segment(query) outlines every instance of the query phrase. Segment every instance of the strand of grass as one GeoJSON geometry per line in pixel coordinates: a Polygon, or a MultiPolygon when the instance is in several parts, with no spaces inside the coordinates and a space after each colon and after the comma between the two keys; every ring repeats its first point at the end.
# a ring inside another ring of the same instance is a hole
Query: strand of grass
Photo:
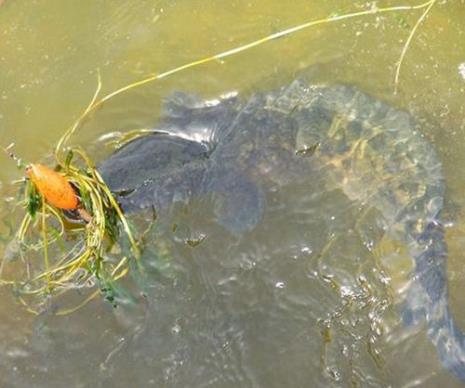
{"type": "MultiPolygon", "coordinates": [[[[16,237],[21,244],[29,249],[38,250],[43,249],[44,241],[43,239],[41,243],[31,244],[26,243],[26,235],[31,226],[33,218],[27,211],[17,232],[16,237]]],[[[52,243],[58,238],[64,235],[65,227],[61,217],[56,209],[49,205],[44,201],[42,201],[42,207],[45,206],[45,212],[50,213],[55,217],[59,224],[60,230],[58,235],[48,241],[48,245],[52,243]]],[[[25,208],[28,201],[27,189],[25,192],[25,197],[21,205],[25,208]]],[[[24,183],[24,180],[21,181],[24,183]]]]}
{"type": "MultiPolygon", "coordinates": [[[[127,266],[128,259],[125,255],[111,271],[110,278],[113,282],[114,281],[118,280],[125,276],[129,272],[129,268],[127,266]]],[[[82,303],[71,309],[74,311],[79,307],[81,307],[88,302],[98,295],[99,289],[88,298],[82,303]]],[[[63,292],[55,294],[58,296],[69,290],[69,286],[65,284],[64,287],[63,292]]],[[[87,281],[89,278],[85,277],[81,280],[87,281]]],[[[69,284],[74,284],[73,282],[69,284]]]]}
{"type": "MultiPolygon", "coordinates": [[[[101,244],[104,238],[104,226],[99,226],[98,223],[96,227],[86,227],[86,243],[82,251],[75,256],[73,260],[66,262],[64,260],[60,260],[54,268],[47,267],[45,271],[34,278],[34,282],[47,277],[50,281],[50,276],[63,271],[67,272],[71,277],[75,270],[84,266],[87,261],[92,257],[93,249],[101,244]]],[[[101,196],[97,193],[92,193],[92,201],[100,208],[102,207],[101,196]]],[[[102,222],[102,218],[97,216],[92,222],[98,221],[102,222]]]]}
{"type": "MultiPolygon", "coordinates": [[[[55,291],[56,288],[61,288],[61,290],[54,292],[54,296],[57,297],[65,293],[70,289],[64,281],[68,279],[59,278],[61,279],[57,281],[50,281],[49,287],[46,285],[34,289],[24,290],[25,285],[33,283],[37,278],[24,284],[22,294],[31,296],[44,294],[49,288],[55,291]]],[[[111,272],[111,277],[114,281],[118,280],[127,275],[129,268],[123,266],[127,264],[127,257],[123,257],[113,269],[111,272]]],[[[97,290],[76,307],[56,313],[59,315],[63,315],[71,313],[82,307],[98,295],[100,291],[97,290]]],[[[31,307],[31,306],[23,297],[19,297],[21,303],[25,305],[28,311],[35,314],[39,314],[39,311],[31,307]]],[[[87,281],[89,277],[85,277],[80,281],[87,281]]],[[[40,277],[44,278],[44,273],[42,273],[40,277]]],[[[15,282],[11,284],[18,284],[15,282]]]]}
{"type": "Polygon", "coordinates": [[[60,139],[57,144],[55,148],[55,158],[58,164],[65,166],[64,160],[60,159],[60,152],[77,129],[83,120],[89,113],[95,109],[95,105],[102,86],[100,72],[98,72],[97,79],[97,87],[92,99],[89,104],[84,111],[78,118],[71,128],[70,127],[60,139]]]}
{"type": "Polygon", "coordinates": [[[12,280],[0,279],[0,285],[11,286],[13,286],[17,284],[17,281],[16,280],[12,280]]]}
{"type": "Polygon", "coordinates": [[[5,285],[12,284],[11,281],[3,279],[3,272],[5,265],[5,259],[4,257],[1,261],[0,266],[0,285],[5,285]]]}
{"type": "Polygon", "coordinates": [[[133,129],[123,133],[119,133],[115,135],[104,143],[107,145],[113,147],[113,149],[119,149],[123,145],[130,141],[135,139],[141,136],[146,135],[157,133],[161,133],[161,131],[156,131],[152,128],[141,128],[137,129],[133,129]]]}
{"type": "MultiPolygon", "coordinates": [[[[83,252],[77,256],[74,260],[65,263],[60,260],[60,264],[53,268],[49,268],[46,272],[41,274],[34,279],[35,281],[64,272],[59,278],[53,279],[52,284],[54,287],[72,280],[75,275],[77,270],[86,266],[88,261],[101,256],[100,248],[105,235],[105,218],[103,210],[104,205],[102,201],[103,197],[97,188],[92,185],[97,180],[101,177],[91,178],[80,175],[81,180],[81,185],[85,185],[87,190],[91,193],[91,200],[95,208],[99,209],[92,221],[93,225],[88,225],[86,233],[86,246],[83,252]]],[[[130,231],[129,227],[126,223],[127,230],[133,245],[137,250],[137,246],[130,231]]],[[[71,177],[80,172],[70,169],[71,177]]]]}
{"type": "MultiPolygon", "coordinates": [[[[82,257],[82,255],[85,250],[85,243],[81,241],[81,244],[76,244],[71,250],[67,252],[67,254],[60,258],[58,262],[54,264],[54,268],[66,268],[67,265],[70,265],[71,262],[67,262],[70,258],[75,257],[82,257]]],[[[57,272],[56,269],[55,272],[57,272]]]]}
{"type": "MultiPolygon", "coordinates": [[[[86,229],[86,241],[85,248],[82,252],[77,254],[74,259],[70,261],[60,260],[58,265],[53,268],[47,267],[45,271],[37,276],[33,281],[38,281],[44,278],[55,287],[56,286],[65,283],[74,277],[76,273],[80,268],[85,267],[88,261],[100,256],[99,250],[105,235],[105,218],[103,210],[103,206],[102,197],[99,192],[92,184],[92,179],[80,175],[81,181],[81,185],[85,185],[88,190],[91,194],[91,200],[95,208],[99,209],[92,221],[93,225],[89,225],[86,229]],[[61,274],[60,278],[54,278],[55,274],[61,274]],[[53,276],[53,281],[49,278],[53,276]]],[[[79,171],[71,171],[77,174],[79,171]]],[[[38,290],[33,291],[38,293],[38,290]]]]}
{"type": "MultiPolygon", "coordinates": [[[[56,297],[61,295],[65,293],[71,289],[76,287],[70,287],[69,284],[74,285],[73,277],[64,279],[62,276],[58,278],[50,281],[50,287],[53,291],[53,296],[56,297]]],[[[39,295],[43,294],[47,287],[43,285],[34,289],[29,289],[22,292],[22,294],[27,295],[39,295]]],[[[44,274],[43,272],[39,278],[34,280],[35,283],[41,280],[40,278],[43,278],[44,274]]],[[[80,279],[86,281],[87,281],[90,276],[80,279]]]]}
{"type": "MultiPolygon", "coordinates": [[[[110,206],[115,210],[127,236],[130,241],[133,252],[136,258],[140,256],[140,253],[130,228],[124,215],[119,205],[98,171],[94,167],[92,162],[85,152],[77,148],[73,151],[82,158],[90,170],[92,177],[92,181],[97,183],[98,189],[102,191],[105,195],[104,196],[109,202],[110,206]]],[[[103,218],[103,221],[105,221],[104,217],[103,206],[100,201],[101,196],[96,196],[99,200],[99,206],[98,209],[102,210],[96,213],[96,215],[103,218]]],[[[94,192],[93,184],[87,188],[94,192]]],[[[74,177],[80,179],[79,171],[75,171],[78,175],[74,177]]],[[[100,80],[99,81],[99,85],[101,85],[100,80]]]]}
{"type": "MultiPolygon", "coordinates": [[[[45,199],[42,198],[42,233],[43,247],[44,263],[47,274],[50,266],[49,261],[48,251],[47,234],[46,219],[47,215],[46,210],[46,206],[45,199]]],[[[50,278],[48,274],[46,278],[47,286],[47,291],[50,291],[50,278]]]]}
{"type": "MultiPolygon", "coordinates": [[[[57,211],[49,205],[45,203],[45,211],[42,207],[41,225],[42,231],[42,240],[41,244],[37,244],[33,245],[27,244],[24,240],[28,230],[31,226],[32,217],[27,213],[22,222],[19,230],[16,236],[19,242],[28,248],[35,249],[39,250],[39,249],[43,250],[44,254],[44,261],[46,267],[50,265],[48,255],[48,245],[52,244],[58,237],[50,240],[46,234],[46,225],[45,220],[47,212],[51,212],[57,219],[60,223],[60,237],[64,232],[64,226],[63,222],[59,216],[57,211]]],[[[10,280],[0,279],[1,284],[7,284],[14,285],[19,283],[15,280],[10,280]]],[[[31,279],[30,273],[28,276],[29,280],[27,283],[36,281],[38,278],[31,279]]],[[[5,260],[2,260],[1,267],[0,277],[1,277],[5,260]]],[[[48,277],[46,282],[51,282],[50,276],[48,277]]],[[[44,272],[47,273],[47,270],[44,272]]]]}
{"type": "Polygon", "coordinates": [[[20,250],[20,257],[22,262],[25,263],[26,271],[27,275],[27,279],[31,279],[31,269],[30,260],[27,259],[29,258],[26,258],[23,250],[20,250]]]}
{"type": "MultiPolygon", "coordinates": [[[[17,238],[23,246],[28,249],[37,251],[39,250],[43,250],[44,246],[44,242],[43,238],[40,242],[30,243],[26,242],[26,235],[31,226],[33,219],[29,213],[26,213],[25,217],[24,217],[20,227],[17,234],[17,238]]],[[[59,224],[59,234],[47,239],[47,245],[51,245],[65,234],[65,227],[62,219],[56,209],[49,205],[45,203],[46,209],[46,214],[51,213],[58,222],[59,224]]]]}
{"type": "Polygon", "coordinates": [[[430,11],[437,1],[438,0],[432,0],[427,3],[427,8],[418,19],[415,24],[410,33],[404,45],[398,61],[396,67],[394,81],[394,93],[397,94],[398,90],[399,82],[401,67],[403,63],[406,54],[416,32],[421,23],[422,23],[430,11]]]}
{"type": "Polygon", "coordinates": [[[140,252],[136,242],[134,238],[128,223],[120,207],[109,189],[98,172],[97,170],[93,170],[95,175],[101,185],[101,188],[109,200],[111,205],[115,210],[120,220],[123,225],[125,232],[129,240],[135,257],[138,258],[140,257],[140,252]]]}
{"type": "Polygon", "coordinates": [[[63,236],[65,233],[65,226],[63,221],[62,218],[57,210],[52,206],[46,203],[46,206],[47,212],[51,213],[58,222],[60,227],[58,236],[54,239],[56,239],[63,236]]]}
{"type": "Polygon", "coordinates": [[[33,280],[36,281],[58,274],[62,275],[58,278],[54,277],[55,281],[63,282],[73,277],[73,276],[78,269],[85,267],[89,260],[96,256],[94,253],[94,249],[90,248],[86,245],[83,249],[82,253],[80,253],[72,260],[68,262],[63,263],[47,270],[37,275],[33,280]]]}
{"type": "Polygon", "coordinates": [[[40,313],[41,312],[37,310],[32,308],[29,303],[27,303],[25,299],[21,297],[18,297],[19,302],[25,307],[26,311],[27,311],[32,314],[38,316],[40,313]]]}
{"type": "Polygon", "coordinates": [[[88,250],[86,249],[83,254],[78,256],[78,257],[71,261],[55,267],[54,268],[50,268],[39,274],[31,281],[35,282],[45,278],[49,278],[53,276],[58,273],[65,273],[61,277],[61,279],[65,279],[67,277],[71,277],[70,274],[74,272],[78,268],[82,268],[84,263],[88,260],[90,256],[87,252],[88,250]]]}
{"type": "Polygon", "coordinates": [[[188,69],[214,61],[220,61],[225,58],[235,55],[261,45],[270,41],[290,35],[302,30],[322,24],[340,21],[370,15],[390,12],[409,11],[421,9],[429,6],[437,0],[432,0],[415,6],[398,6],[382,8],[373,8],[369,10],[328,17],[326,18],[308,22],[274,33],[246,44],[209,57],[194,61],[159,74],[151,76],[145,79],[133,83],[119,89],[105,96],[97,102],[92,109],[96,108],[115,96],[132,89],[188,69]]]}
{"type": "Polygon", "coordinates": [[[35,276],[31,281],[36,282],[48,276],[56,278],[56,274],[63,272],[68,272],[72,268],[76,266],[80,266],[87,258],[87,253],[88,249],[85,245],[79,250],[82,251],[75,254],[72,249],[70,254],[66,255],[57,263],[56,263],[54,267],[40,273],[35,276]],[[69,257],[73,257],[73,259],[69,261],[65,261],[69,257]]]}
{"type": "Polygon", "coordinates": [[[319,25],[372,15],[395,12],[412,11],[430,7],[438,0],[429,0],[429,1],[413,6],[404,5],[380,8],[373,7],[367,10],[328,17],[303,23],[277,32],[258,39],[237,47],[197,60],[188,63],[158,74],[154,74],[144,79],[131,83],[112,92],[97,100],[97,98],[102,86],[100,74],[98,72],[98,85],[91,102],[74,124],[64,135],[60,140],[55,150],[55,154],[58,162],[60,160],[58,155],[60,151],[74,133],[86,116],[106,102],[116,96],[154,81],[162,79],[185,70],[193,68],[210,62],[221,61],[226,58],[233,56],[259,46],[276,39],[292,35],[300,31],[319,25]]]}
{"type": "Polygon", "coordinates": [[[59,310],[54,313],[54,315],[58,316],[62,316],[71,314],[77,311],[87,305],[87,304],[98,296],[100,292],[100,290],[96,290],[79,304],[73,307],[66,309],[59,310]]]}
{"type": "MultiPolygon", "coordinates": [[[[79,272],[68,270],[65,275],[61,276],[57,279],[50,282],[52,289],[61,288],[61,291],[53,294],[56,296],[58,296],[66,292],[70,289],[74,288],[76,275],[79,272]]],[[[89,271],[88,273],[80,278],[80,282],[85,282],[92,278],[95,275],[89,271]]],[[[43,289],[43,287],[28,291],[29,294],[36,294],[40,293],[43,289]]],[[[114,272],[115,268],[119,268],[121,265],[127,261],[124,257],[118,263],[111,272],[114,272]]],[[[124,271],[128,271],[128,268],[125,268],[124,271]]],[[[84,267],[79,267],[80,270],[84,267]]],[[[112,280],[116,280],[114,277],[112,280]]]]}
{"type": "MultiPolygon", "coordinates": [[[[96,290],[79,304],[71,308],[67,309],[63,309],[56,312],[55,311],[55,315],[60,316],[68,315],[73,313],[80,309],[86,305],[100,294],[100,290],[96,290]]],[[[115,281],[120,279],[127,275],[128,271],[127,267],[122,270],[118,275],[117,272],[123,265],[127,264],[127,259],[125,256],[114,269],[111,274],[112,277],[115,281]]]]}
{"type": "Polygon", "coordinates": [[[22,242],[25,240],[25,236],[30,225],[32,221],[32,218],[30,214],[28,213],[26,213],[26,214],[22,221],[19,229],[17,235],[18,240],[22,242]]]}

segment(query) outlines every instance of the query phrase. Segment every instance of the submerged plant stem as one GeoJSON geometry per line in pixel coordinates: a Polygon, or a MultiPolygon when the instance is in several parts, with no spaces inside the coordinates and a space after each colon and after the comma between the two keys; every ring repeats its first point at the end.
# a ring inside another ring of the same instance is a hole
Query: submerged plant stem
{"type": "Polygon", "coordinates": [[[424,20],[433,6],[434,6],[437,0],[432,0],[425,4],[426,9],[416,22],[409,35],[404,45],[398,61],[396,67],[394,79],[394,93],[397,94],[401,67],[408,49],[413,38],[419,26],[424,20]]]}
{"type": "Polygon", "coordinates": [[[47,290],[49,293],[50,289],[50,275],[49,270],[50,266],[48,254],[47,228],[46,227],[46,206],[45,201],[46,200],[42,199],[42,218],[41,216],[42,224],[42,238],[44,257],[44,261],[46,274],[47,290]]]}
{"type": "MultiPolygon", "coordinates": [[[[84,118],[84,117],[109,100],[118,95],[130,90],[160,79],[167,77],[182,71],[215,61],[219,61],[259,46],[276,39],[291,35],[298,32],[318,25],[346,20],[359,17],[384,13],[419,10],[426,8],[426,10],[418,20],[411,32],[403,49],[396,69],[395,84],[395,88],[397,88],[400,70],[405,54],[418,26],[426,16],[429,11],[437,0],[430,0],[421,4],[410,6],[397,6],[381,8],[372,8],[368,10],[333,16],[303,23],[261,38],[235,48],[197,60],[188,63],[158,74],[154,74],[146,78],[127,85],[116,90],[106,95],[98,100],[96,99],[101,86],[99,74],[99,85],[96,93],[91,103],[69,132],[65,140],[69,138],[84,118]]],[[[58,145],[57,150],[64,142],[58,145]]]]}

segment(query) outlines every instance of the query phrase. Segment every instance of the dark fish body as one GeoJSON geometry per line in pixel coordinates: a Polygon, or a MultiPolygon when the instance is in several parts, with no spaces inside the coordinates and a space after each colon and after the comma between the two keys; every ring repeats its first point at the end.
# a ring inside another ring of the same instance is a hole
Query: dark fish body
{"type": "Polygon", "coordinates": [[[383,228],[388,237],[404,243],[415,262],[411,291],[404,314],[425,317],[428,324],[428,333],[444,366],[465,382],[465,351],[464,336],[454,323],[449,310],[445,268],[447,252],[439,216],[443,206],[444,182],[440,162],[432,146],[422,136],[409,114],[391,107],[351,87],[310,85],[303,81],[295,81],[290,85],[268,93],[254,95],[244,102],[234,97],[204,102],[190,95],[176,94],[166,104],[164,117],[154,134],[131,141],[101,164],[100,169],[103,177],[126,211],[134,211],[152,206],[156,208],[197,195],[214,194],[221,198],[215,211],[219,223],[234,233],[242,233],[253,228],[260,220],[265,203],[262,192],[270,185],[282,185],[292,182],[311,168],[316,169],[327,175],[328,185],[343,191],[348,198],[378,210],[383,219],[383,228]]]}

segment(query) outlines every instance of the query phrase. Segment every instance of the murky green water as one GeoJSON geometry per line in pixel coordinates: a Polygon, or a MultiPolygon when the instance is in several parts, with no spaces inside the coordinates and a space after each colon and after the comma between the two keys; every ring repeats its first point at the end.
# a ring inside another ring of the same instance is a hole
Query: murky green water
{"type": "MultiPolygon", "coordinates": [[[[212,387],[407,386],[460,386],[459,382],[443,369],[422,327],[407,329],[400,325],[395,300],[406,280],[400,266],[380,267],[379,252],[394,249],[388,242],[376,241],[376,249],[368,251],[360,235],[347,232],[363,212],[340,193],[321,193],[317,175],[303,183],[270,194],[264,222],[246,236],[231,236],[209,221],[207,204],[194,204],[192,216],[180,215],[178,234],[160,233],[173,264],[169,273],[154,273],[147,286],[147,298],[115,310],[98,299],[71,316],[55,317],[51,312],[37,318],[27,313],[7,288],[0,289],[0,385],[5,387],[120,386],[212,387]],[[181,234],[205,233],[209,237],[195,249],[184,243],[181,234]],[[338,243],[321,256],[328,239],[336,237],[338,243]],[[345,286],[338,290],[331,287],[332,276],[345,286]]],[[[102,76],[104,93],[133,81],[230,48],[287,27],[335,13],[349,12],[376,4],[347,1],[117,1],[8,1],[0,2],[0,145],[16,142],[16,152],[31,161],[46,160],[64,129],[72,123],[95,91],[97,68],[102,76]]],[[[447,188],[445,213],[452,309],[465,328],[464,306],[461,291],[465,283],[462,255],[465,242],[464,199],[465,74],[461,74],[460,65],[465,62],[465,5],[463,1],[439,1],[415,36],[402,68],[399,94],[393,95],[394,71],[402,46],[419,13],[388,14],[360,18],[310,29],[264,45],[224,61],[189,70],[113,99],[88,122],[73,140],[91,150],[98,161],[102,156],[95,148],[96,139],[108,132],[155,126],[163,98],[175,90],[192,91],[209,98],[233,90],[245,95],[288,82],[307,67],[317,82],[346,82],[412,113],[422,125],[422,131],[435,147],[443,164],[447,188]]],[[[3,197],[0,205],[2,242],[10,240],[12,233],[7,227],[13,216],[9,197],[15,192],[10,182],[21,175],[7,156],[1,156],[0,180],[3,197]]],[[[405,2],[375,2],[379,6],[415,3],[405,2]]],[[[362,230],[371,230],[369,218],[362,223],[362,230]]],[[[149,268],[154,258],[146,257],[149,268]]]]}

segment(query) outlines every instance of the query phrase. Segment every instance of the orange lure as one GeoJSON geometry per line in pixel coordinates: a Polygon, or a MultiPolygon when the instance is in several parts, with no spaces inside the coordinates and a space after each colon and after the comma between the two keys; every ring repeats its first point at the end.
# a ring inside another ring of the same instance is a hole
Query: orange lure
{"type": "Polygon", "coordinates": [[[74,189],[64,176],[53,170],[41,164],[31,164],[26,169],[26,174],[46,201],[51,205],[57,208],[65,210],[74,210],[78,208],[79,200],[74,189]]]}

